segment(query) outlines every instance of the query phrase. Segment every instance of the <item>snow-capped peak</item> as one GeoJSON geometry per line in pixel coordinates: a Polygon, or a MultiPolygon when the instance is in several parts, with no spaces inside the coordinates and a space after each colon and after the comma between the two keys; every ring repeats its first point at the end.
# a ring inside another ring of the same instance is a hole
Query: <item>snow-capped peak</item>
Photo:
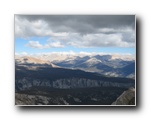
{"type": "Polygon", "coordinates": [[[95,58],[91,58],[84,63],[89,63],[87,64],[92,65],[102,62],[102,61],[95,58]]]}

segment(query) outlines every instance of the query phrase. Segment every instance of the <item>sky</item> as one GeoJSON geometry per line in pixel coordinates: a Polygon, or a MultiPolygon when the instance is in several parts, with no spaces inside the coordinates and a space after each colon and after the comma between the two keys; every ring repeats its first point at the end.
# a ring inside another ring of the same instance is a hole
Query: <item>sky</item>
{"type": "Polygon", "coordinates": [[[77,53],[82,52],[86,52],[90,53],[94,52],[101,53],[107,53],[130,54],[135,54],[135,15],[15,15],[15,54],[31,54],[40,53],[63,52],[69,52],[71,51],[77,53]]]}

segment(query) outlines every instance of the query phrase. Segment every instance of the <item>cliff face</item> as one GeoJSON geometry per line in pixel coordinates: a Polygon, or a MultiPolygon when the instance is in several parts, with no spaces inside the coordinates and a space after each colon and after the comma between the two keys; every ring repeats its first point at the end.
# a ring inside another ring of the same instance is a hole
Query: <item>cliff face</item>
{"type": "Polygon", "coordinates": [[[116,87],[129,88],[134,86],[134,84],[132,83],[123,83],[107,81],[96,80],[81,78],[77,78],[63,79],[59,79],[54,81],[44,80],[35,79],[33,80],[26,78],[25,78],[18,80],[18,82],[16,84],[17,89],[20,90],[24,90],[29,89],[33,87],[44,87],[42,86],[53,88],[58,88],[62,89],[61,88],[65,89],[72,88],[77,88],[94,87],[116,87]]]}
{"type": "Polygon", "coordinates": [[[17,91],[29,89],[33,87],[42,87],[57,88],[61,89],[80,88],[99,87],[118,87],[127,88],[134,87],[135,81],[132,79],[124,78],[108,77],[95,73],[87,72],[79,70],[75,70],[60,68],[43,67],[39,67],[36,70],[28,69],[32,67],[30,66],[25,66],[27,67],[21,66],[17,66],[16,64],[15,83],[16,87],[15,85],[17,91]]]}
{"type": "Polygon", "coordinates": [[[128,90],[123,92],[117,99],[116,101],[111,104],[114,105],[135,105],[135,89],[133,88],[132,88],[128,89],[128,90]]]}

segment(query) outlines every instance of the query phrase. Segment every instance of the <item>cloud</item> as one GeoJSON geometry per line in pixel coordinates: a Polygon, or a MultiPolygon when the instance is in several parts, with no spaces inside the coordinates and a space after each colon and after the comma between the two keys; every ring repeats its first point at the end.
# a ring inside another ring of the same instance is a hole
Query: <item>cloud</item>
{"type": "Polygon", "coordinates": [[[65,46],[63,45],[58,41],[54,42],[51,42],[46,45],[49,46],[50,49],[50,47],[61,48],[65,46]]]}
{"type": "MultiPolygon", "coordinates": [[[[66,36],[61,38],[57,37],[53,37],[48,41],[52,40],[61,42],[63,45],[64,46],[73,46],[79,48],[77,47],[81,48],[96,47],[117,47],[115,46],[120,47],[134,47],[135,45],[134,46],[134,41],[129,41],[124,40],[125,38],[122,34],[118,33],[114,34],[102,34],[104,33],[96,34],[88,34],[82,35],[78,33],[70,33],[66,36]]],[[[134,40],[134,38],[132,39],[134,40]]]]}
{"type": "Polygon", "coordinates": [[[40,49],[53,48],[57,48],[64,47],[59,41],[55,42],[50,42],[44,45],[40,44],[39,41],[29,41],[28,44],[25,45],[28,47],[40,49]]]}
{"type": "Polygon", "coordinates": [[[22,19],[17,17],[15,19],[15,37],[28,38],[28,37],[39,36],[43,36],[52,35],[53,33],[48,27],[48,25],[45,21],[41,20],[33,21],[31,22],[26,19],[22,19]]]}
{"type": "Polygon", "coordinates": [[[29,43],[25,45],[28,47],[35,48],[37,48],[42,49],[46,47],[47,46],[43,46],[43,45],[38,42],[40,41],[29,41],[29,43]]]}
{"type": "Polygon", "coordinates": [[[131,27],[133,30],[135,26],[135,16],[133,15],[16,15],[15,20],[18,19],[22,20],[23,21],[27,20],[28,21],[31,23],[35,24],[35,22],[40,21],[44,21],[48,27],[52,29],[54,33],[55,32],[75,32],[85,34],[95,32],[100,28],[112,28],[119,29],[117,28],[131,27]]]}
{"type": "Polygon", "coordinates": [[[88,52],[82,51],[78,52],[70,51],[65,52],[63,51],[61,52],[55,52],[45,53],[41,53],[31,54],[34,56],[43,56],[41,55],[46,56],[52,56],[50,55],[59,56],[65,55],[70,56],[70,55],[77,56],[88,56],[86,55],[90,56],[101,55],[106,55],[121,56],[128,56],[130,58],[135,58],[135,55],[134,54],[126,53],[118,53],[104,52],[88,52]]]}
{"type": "Polygon", "coordinates": [[[23,52],[19,53],[15,53],[15,55],[25,56],[30,55],[26,52],[23,52]]]}
{"type": "Polygon", "coordinates": [[[135,45],[135,16],[133,15],[16,15],[15,18],[15,37],[27,38],[36,36],[39,37],[43,36],[47,36],[50,38],[46,45],[42,45],[37,41],[31,41],[26,45],[29,47],[42,49],[46,48],[55,47],[64,47],[68,45],[76,47],[134,47],[135,45]]]}

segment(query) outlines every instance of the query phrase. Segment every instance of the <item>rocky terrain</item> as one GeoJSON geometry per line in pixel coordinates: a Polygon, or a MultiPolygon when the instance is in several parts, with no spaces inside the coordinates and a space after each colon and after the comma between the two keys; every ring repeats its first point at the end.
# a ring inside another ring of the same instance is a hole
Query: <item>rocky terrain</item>
{"type": "Polygon", "coordinates": [[[117,99],[116,101],[111,104],[114,105],[135,105],[135,89],[133,88],[132,88],[128,89],[128,90],[123,92],[117,99]]]}
{"type": "Polygon", "coordinates": [[[35,87],[33,88],[28,90],[20,91],[15,94],[15,104],[18,105],[111,105],[112,102],[115,101],[116,98],[126,90],[125,88],[109,87],[107,89],[104,87],[85,88],[75,89],[52,89],[39,87],[35,87]]]}

